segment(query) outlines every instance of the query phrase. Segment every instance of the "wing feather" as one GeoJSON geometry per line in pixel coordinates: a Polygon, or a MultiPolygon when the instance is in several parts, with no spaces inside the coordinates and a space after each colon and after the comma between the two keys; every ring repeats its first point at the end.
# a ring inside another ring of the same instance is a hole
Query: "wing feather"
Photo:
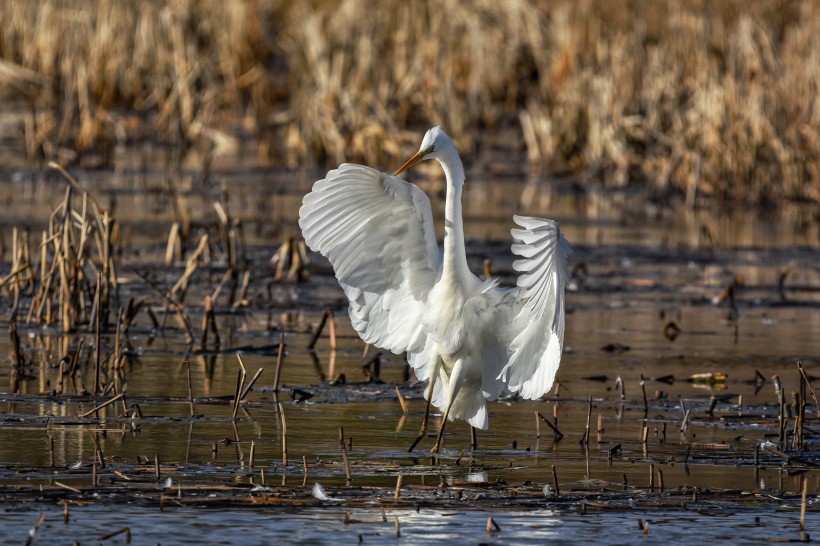
{"type": "Polygon", "coordinates": [[[552,220],[528,217],[514,216],[514,221],[524,229],[511,229],[512,236],[520,242],[512,245],[512,252],[521,258],[513,263],[513,268],[520,273],[517,283],[518,292],[506,302],[513,307],[513,317],[506,334],[509,341],[509,358],[498,377],[505,381],[509,390],[529,399],[538,399],[551,388],[560,362],[564,335],[564,289],[568,280],[567,257],[572,251],[560,231],[558,223],[552,220]]]}
{"type": "Polygon", "coordinates": [[[422,350],[425,340],[422,324],[428,294],[438,278],[441,264],[441,253],[437,243],[429,198],[420,188],[401,179],[364,166],[344,164],[315,183],[311,192],[306,195],[299,213],[299,223],[307,245],[327,257],[350,303],[349,312],[353,326],[365,341],[397,353],[422,350]]]}

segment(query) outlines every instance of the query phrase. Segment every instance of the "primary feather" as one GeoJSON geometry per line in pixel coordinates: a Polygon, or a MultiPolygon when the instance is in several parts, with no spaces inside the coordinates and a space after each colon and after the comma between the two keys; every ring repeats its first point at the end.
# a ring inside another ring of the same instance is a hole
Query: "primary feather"
{"type": "Polygon", "coordinates": [[[308,247],[327,256],[350,303],[350,321],[364,341],[397,353],[405,352],[419,380],[435,380],[431,402],[453,418],[461,418],[484,430],[488,425],[486,402],[506,393],[517,393],[528,399],[538,399],[551,388],[559,365],[564,338],[564,290],[568,277],[566,257],[571,251],[555,220],[513,216],[520,229],[512,229],[512,252],[520,258],[512,265],[520,274],[515,288],[500,289],[494,280],[480,281],[466,266],[460,201],[464,170],[452,141],[437,127],[426,134],[419,152],[408,164],[430,158],[438,159],[447,174],[444,254],[437,243],[429,198],[420,188],[399,178],[361,165],[344,164],[315,183],[299,211],[299,223],[308,247]]]}
{"type": "Polygon", "coordinates": [[[414,351],[423,345],[424,339],[419,327],[427,295],[437,279],[441,258],[434,233],[429,199],[422,190],[399,179],[364,166],[344,164],[316,183],[312,192],[305,196],[300,212],[300,226],[307,245],[326,256],[333,265],[336,275],[350,302],[349,314],[354,327],[365,341],[397,353],[414,351]]]}

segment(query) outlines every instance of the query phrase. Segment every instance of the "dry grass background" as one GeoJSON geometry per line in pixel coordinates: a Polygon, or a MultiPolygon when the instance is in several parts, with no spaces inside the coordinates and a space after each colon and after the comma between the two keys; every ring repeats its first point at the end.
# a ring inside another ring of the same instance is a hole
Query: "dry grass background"
{"type": "Polygon", "coordinates": [[[539,172],[556,172],[613,185],[642,184],[657,196],[679,195],[691,206],[701,198],[769,205],[782,199],[820,201],[820,3],[813,0],[679,0],[661,1],[555,0],[461,1],[343,0],[339,2],[176,0],[139,2],[63,0],[0,0],[0,110],[23,104],[30,113],[23,129],[28,156],[49,159],[98,152],[106,159],[115,143],[146,139],[185,145],[222,136],[260,138],[274,164],[289,166],[357,160],[381,166],[392,162],[431,124],[443,124],[468,154],[492,146],[507,150],[539,172]]]}

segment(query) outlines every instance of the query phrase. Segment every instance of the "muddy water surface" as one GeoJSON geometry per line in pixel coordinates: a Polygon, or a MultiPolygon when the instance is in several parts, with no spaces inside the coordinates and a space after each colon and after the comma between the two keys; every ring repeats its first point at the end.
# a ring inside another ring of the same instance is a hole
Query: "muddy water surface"
{"type": "MultiPolygon", "coordinates": [[[[806,449],[796,452],[778,444],[780,406],[772,377],[778,376],[788,403],[799,387],[798,360],[810,376],[820,376],[820,266],[817,260],[819,228],[799,206],[768,217],[741,211],[721,215],[637,207],[623,191],[579,193],[565,182],[473,177],[464,190],[469,261],[479,273],[486,258],[504,282],[512,283],[509,232],[513,212],[558,218],[573,247],[565,348],[556,391],[542,401],[504,400],[490,404],[490,430],[478,432],[475,450],[466,424],[450,423],[441,457],[430,456],[431,437],[409,454],[425,410],[420,385],[414,384],[401,355],[382,355],[379,377],[362,372],[364,346],[345,317],[344,297],[323,260],[316,256],[305,282],[275,282],[272,256],[286,236],[296,233],[296,211],[315,174],[270,172],[247,158],[215,166],[205,177],[195,160],[176,169],[139,168],[140,160],[123,156],[120,170],[75,173],[84,186],[121,223],[123,243],[118,270],[121,302],[140,297],[162,317],[162,297],[142,279],[148,270],[165,290],[183,273],[184,260],[168,267],[163,261],[174,201],[191,212],[194,236],[212,229],[218,221],[212,203],[221,200],[242,223],[242,269],[251,271],[246,305],[234,308],[225,296],[215,302],[222,343],[217,351],[190,347],[171,316],[160,331],[143,312],[127,334],[127,361],[121,378],[106,370],[102,380],[125,394],[125,400],[86,417],[81,416],[112,396],[94,396],[94,334],[91,328],[63,335],[60,326],[18,322],[27,363],[19,393],[8,392],[9,359],[0,370],[0,496],[6,541],[19,544],[44,513],[35,542],[64,537],[83,542],[129,526],[135,543],[257,543],[283,539],[317,542],[395,540],[398,517],[403,543],[442,540],[511,542],[526,539],[599,540],[604,531],[613,543],[630,543],[642,537],[637,520],[651,521],[645,538],[676,542],[695,533],[739,541],[754,538],[798,538],[801,477],[807,480],[809,531],[820,523],[814,505],[818,490],[817,413],[812,399],[808,404],[806,449]],[[312,354],[306,348],[325,307],[335,310],[339,345],[331,353],[326,330],[312,354]],[[58,396],[59,359],[75,350],[84,339],[76,378],[58,396]],[[232,419],[240,354],[249,374],[263,373],[232,419]],[[287,343],[279,393],[272,392],[281,330],[287,343]],[[338,441],[343,426],[353,482],[348,488],[338,441]],[[332,500],[317,500],[310,489],[318,482],[332,500]],[[397,399],[396,384],[410,405],[406,416],[397,399]],[[556,424],[563,438],[538,419],[538,412],[556,424]],[[719,381],[693,381],[694,374],[715,374],[719,381]],[[396,501],[393,489],[400,474],[404,488],[396,501]],[[488,515],[501,527],[487,536],[488,515]],[[590,420],[589,444],[579,443],[590,420]],[[287,438],[287,464],[283,459],[283,430],[287,438]],[[63,523],[63,503],[73,515],[63,523]],[[188,399],[189,369],[194,415],[188,399]],[[733,298],[721,294],[734,283],[733,298]],[[345,384],[329,384],[343,373],[345,384]]],[[[13,227],[39,232],[64,197],[65,183],[53,174],[20,168],[2,171],[3,233],[10,240],[13,227]]],[[[212,293],[227,269],[217,246],[193,278],[184,309],[198,336],[204,295],[212,293]]],[[[440,182],[417,179],[432,194],[434,211],[441,210],[440,182]]],[[[113,350],[112,331],[100,340],[105,353],[113,350]]],[[[8,248],[0,265],[2,277],[10,272],[8,248]]],[[[10,310],[13,298],[4,290],[0,305],[10,310]]],[[[0,350],[9,355],[8,336],[1,337],[0,350]]]]}

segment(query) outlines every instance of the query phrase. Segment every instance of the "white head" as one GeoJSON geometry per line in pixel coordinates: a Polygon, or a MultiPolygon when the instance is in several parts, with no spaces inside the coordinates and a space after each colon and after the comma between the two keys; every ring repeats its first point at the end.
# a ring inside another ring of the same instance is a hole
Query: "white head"
{"type": "Polygon", "coordinates": [[[422,161],[435,158],[440,160],[455,151],[455,147],[449,136],[442,130],[440,126],[435,126],[427,131],[423,139],[418,152],[396,171],[395,175],[400,174],[416,164],[422,161]]]}
{"type": "Polygon", "coordinates": [[[452,141],[448,135],[441,129],[441,126],[435,126],[427,131],[423,139],[420,147],[420,151],[424,152],[424,159],[430,159],[438,156],[437,154],[454,146],[452,141]]]}

